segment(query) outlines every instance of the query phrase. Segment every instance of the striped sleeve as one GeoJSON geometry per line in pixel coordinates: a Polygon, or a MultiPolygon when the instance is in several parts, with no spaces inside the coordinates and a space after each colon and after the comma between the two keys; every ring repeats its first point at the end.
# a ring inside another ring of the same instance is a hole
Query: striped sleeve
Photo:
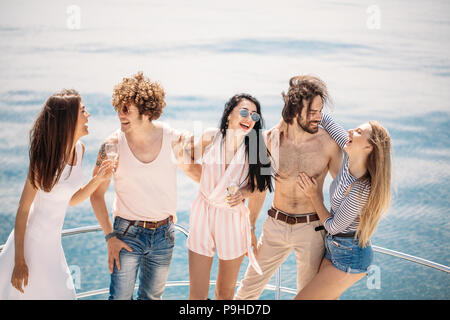
{"type": "Polygon", "coordinates": [[[348,134],[346,130],[332,118],[330,114],[323,114],[320,124],[336,142],[339,145],[342,150],[348,141],[348,134]]]}
{"type": "Polygon", "coordinates": [[[349,231],[348,228],[353,224],[364,207],[368,199],[370,192],[370,184],[358,184],[359,188],[355,186],[351,190],[341,203],[339,207],[335,210],[333,215],[326,219],[323,224],[326,230],[332,235],[344,232],[345,231],[349,231]],[[363,187],[362,193],[360,192],[363,187]]]}

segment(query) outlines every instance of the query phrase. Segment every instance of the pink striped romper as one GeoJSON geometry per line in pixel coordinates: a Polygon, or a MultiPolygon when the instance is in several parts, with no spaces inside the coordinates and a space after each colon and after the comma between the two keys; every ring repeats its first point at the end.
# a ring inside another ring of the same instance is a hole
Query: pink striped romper
{"type": "Polygon", "coordinates": [[[203,256],[213,257],[216,249],[218,256],[221,260],[233,260],[247,253],[250,263],[258,273],[263,274],[256,260],[251,247],[251,235],[249,215],[250,211],[244,202],[232,208],[226,203],[227,187],[233,184],[244,187],[248,181],[248,163],[245,158],[245,143],[241,144],[228,167],[225,170],[225,149],[221,133],[219,130],[213,140],[204,153],[202,161],[202,172],[198,196],[191,205],[190,224],[190,231],[187,241],[188,249],[203,256]]]}

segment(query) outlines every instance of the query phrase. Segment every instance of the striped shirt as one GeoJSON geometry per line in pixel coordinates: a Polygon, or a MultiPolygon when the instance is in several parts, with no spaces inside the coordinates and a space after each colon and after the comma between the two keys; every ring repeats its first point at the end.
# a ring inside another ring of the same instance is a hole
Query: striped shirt
{"type": "Polygon", "coordinates": [[[330,185],[330,192],[331,216],[324,221],[324,227],[330,234],[347,233],[351,233],[357,230],[359,223],[359,216],[367,201],[369,196],[371,186],[370,181],[358,179],[349,172],[348,163],[348,156],[344,149],[344,147],[348,140],[348,133],[344,128],[334,121],[332,117],[328,114],[324,114],[320,124],[336,142],[344,152],[343,164],[337,176],[330,185]]]}

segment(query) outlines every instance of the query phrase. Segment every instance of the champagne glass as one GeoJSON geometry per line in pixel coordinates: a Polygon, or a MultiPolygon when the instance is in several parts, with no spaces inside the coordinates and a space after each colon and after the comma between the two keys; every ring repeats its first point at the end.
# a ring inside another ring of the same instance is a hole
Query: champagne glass
{"type": "MultiPolygon", "coordinates": [[[[236,182],[232,182],[231,185],[230,185],[226,188],[227,196],[230,197],[234,195],[239,191],[239,187],[236,182]]],[[[230,206],[229,202],[228,205],[230,206]]]]}
{"type": "Polygon", "coordinates": [[[115,163],[118,157],[118,145],[115,143],[109,143],[105,145],[105,151],[108,159],[112,160],[113,162],[114,167],[115,167],[115,163]]]}
{"type": "Polygon", "coordinates": [[[239,188],[236,183],[232,183],[231,185],[227,187],[227,190],[228,196],[231,196],[235,194],[239,189],[239,188]]]}

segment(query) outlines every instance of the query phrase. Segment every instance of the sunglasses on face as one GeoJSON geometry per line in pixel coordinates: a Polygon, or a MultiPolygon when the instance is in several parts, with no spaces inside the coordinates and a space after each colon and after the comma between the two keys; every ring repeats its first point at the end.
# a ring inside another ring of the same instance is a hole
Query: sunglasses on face
{"type": "Polygon", "coordinates": [[[118,108],[115,110],[119,113],[120,112],[124,114],[128,114],[130,112],[130,108],[127,106],[123,106],[118,108]]]}
{"type": "MultiPolygon", "coordinates": [[[[244,118],[247,118],[249,114],[249,111],[246,109],[240,109],[240,116],[244,118]]],[[[251,118],[254,122],[258,122],[260,119],[260,115],[257,113],[255,112],[251,114],[251,118]]]]}

